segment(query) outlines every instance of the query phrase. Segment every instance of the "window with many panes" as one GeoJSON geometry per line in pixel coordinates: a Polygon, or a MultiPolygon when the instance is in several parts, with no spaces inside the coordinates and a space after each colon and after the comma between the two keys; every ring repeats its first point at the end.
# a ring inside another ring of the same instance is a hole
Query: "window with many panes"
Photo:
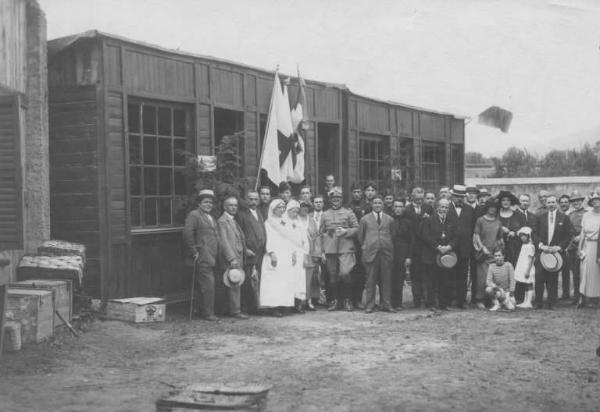
{"type": "Polygon", "coordinates": [[[424,142],[422,146],[422,160],[421,164],[422,182],[423,187],[428,190],[437,191],[442,185],[444,165],[444,160],[445,152],[443,143],[428,143],[424,142]]]}
{"type": "Polygon", "coordinates": [[[142,101],[138,102],[133,101],[128,104],[128,137],[129,181],[130,213],[131,225],[133,229],[142,229],[178,227],[183,225],[185,217],[185,202],[188,192],[187,182],[185,176],[185,151],[191,151],[191,111],[184,106],[159,102],[142,101]]]}
{"type": "Polygon", "coordinates": [[[359,175],[362,186],[371,181],[377,184],[378,189],[383,189],[389,183],[390,173],[390,168],[388,164],[389,154],[389,143],[385,138],[379,137],[366,137],[362,136],[359,140],[359,175]]]}

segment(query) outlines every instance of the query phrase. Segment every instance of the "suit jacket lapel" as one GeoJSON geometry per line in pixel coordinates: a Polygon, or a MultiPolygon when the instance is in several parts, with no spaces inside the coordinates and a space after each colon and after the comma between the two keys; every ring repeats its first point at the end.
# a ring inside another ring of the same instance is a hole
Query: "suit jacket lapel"
{"type": "Polygon", "coordinates": [[[200,212],[200,214],[201,218],[205,220],[205,221],[210,227],[214,228],[215,226],[215,224],[213,220],[208,214],[204,212],[200,212]]]}

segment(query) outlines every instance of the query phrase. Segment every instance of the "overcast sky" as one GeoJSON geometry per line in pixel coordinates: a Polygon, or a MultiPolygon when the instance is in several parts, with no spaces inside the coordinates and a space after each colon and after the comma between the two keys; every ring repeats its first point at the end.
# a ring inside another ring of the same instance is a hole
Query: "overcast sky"
{"type": "Polygon", "coordinates": [[[472,123],[466,126],[466,149],[490,155],[500,154],[512,144],[541,154],[553,148],[577,147],[588,141],[593,144],[600,136],[600,2],[595,0],[494,0],[293,0],[38,0],[47,14],[48,39],[95,29],[171,48],[228,59],[272,70],[279,64],[282,72],[294,74],[297,63],[306,78],[345,84],[359,94],[467,116],[475,115],[491,105],[498,105],[514,112],[514,121],[508,134],[472,123]]]}

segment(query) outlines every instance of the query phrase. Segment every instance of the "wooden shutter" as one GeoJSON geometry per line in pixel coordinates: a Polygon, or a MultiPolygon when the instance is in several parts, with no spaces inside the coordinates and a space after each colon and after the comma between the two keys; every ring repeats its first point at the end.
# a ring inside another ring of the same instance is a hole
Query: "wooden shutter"
{"type": "Polygon", "coordinates": [[[11,250],[23,248],[22,188],[21,184],[22,180],[20,140],[19,95],[0,96],[0,250],[11,250]]]}

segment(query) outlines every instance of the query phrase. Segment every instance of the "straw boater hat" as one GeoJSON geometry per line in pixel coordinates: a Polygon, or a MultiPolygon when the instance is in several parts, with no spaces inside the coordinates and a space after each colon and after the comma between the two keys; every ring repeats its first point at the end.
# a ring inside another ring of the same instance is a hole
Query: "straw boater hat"
{"type": "Polygon", "coordinates": [[[451,251],[444,254],[439,253],[436,257],[436,261],[437,265],[441,268],[450,269],[454,267],[457,263],[457,256],[453,251],[452,253],[451,251]]]}
{"type": "Polygon", "coordinates": [[[245,278],[245,274],[242,270],[234,268],[229,268],[223,273],[223,278],[224,284],[228,287],[235,287],[240,285],[244,282],[245,278]]]}
{"type": "Polygon", "coordinates": [[[491,196],[491,195],[487,189],[483,188],[481,188],[480,190],[479,188],[478,198],[487,197],[491,196]]]}
{"type": "Polygon", "coordinates": [[[200,190],[198,194],[198,201],[202,201],[205,198],[213,198],[211,199],[215,200],[215,195],[213,190],[209,189],[202,189],[204,190],[200,190]]]}
{"type": "Polygon", "coordinates": [[[592,206],[592,201],[596,199],[600,199],[600,194],[596,192],[593,193],[592,192],[588,198],[588,202],[587,202],[589,206],[592,206]]]}
{"type": "Polygon", "coordinates": [[[472,193],[479,194],[480,192],[480,190],[475,186],[466,186],[465,190],[467,194],[468,193],[472,193]]]}
{"type": "Polygon", "coordinates": [[[559,272],[563,265],[563,260],[561,255],[557,252],[542,252],[540,255],[540,262],[542,266],[546,271],[551,272],[559,272]]]}
{"type": "Polygon", "coordinates": [[[572,202],[579,201],[579,200],[583,201],[585,198],[579,191],[575,190],[571,192],[570,198],[570,202],[572,202]]]}
{"type": "Polygon", "coordinates": [[[467,190],[466,192],[466,187],[463,185],[454,185],[450,191],[450,193],[451,195],[461,197],[466,196],[467,190]]]}
{"type": "Polygon", "coordinates": [[[511,192],[505,190],[501,190],[496,197],[500,203],[503,198],[508,198],[513,206],[519,204],[519,202],[518,198],[511,192]]]}

